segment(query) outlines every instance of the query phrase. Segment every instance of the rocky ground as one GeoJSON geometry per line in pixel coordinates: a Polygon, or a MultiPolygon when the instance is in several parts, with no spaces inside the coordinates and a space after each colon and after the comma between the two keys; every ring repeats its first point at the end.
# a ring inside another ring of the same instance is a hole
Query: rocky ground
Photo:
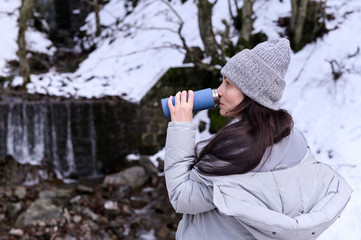
{"type": "Polygon", "coordinates": [[[47,173],[47,178],[43,178],[44,172],[37,177],[37,184],[30,185],[24,185],[22,181],[29,177],[29,173],[40,172],[33,166],[25,167],[13,161],[0,161],[0,239],[50,239],[54,240],[97,239],[105,240],[110,239],[174,239],[176,228],[181,216],[175,213],[169,202],[162,170],[154,167],[147,158],[143,158],[140,162],[118,173],[112,174],[100,179],[84,180],[66,184],[59,180],[54,179],[54,175],[47,173]]]}

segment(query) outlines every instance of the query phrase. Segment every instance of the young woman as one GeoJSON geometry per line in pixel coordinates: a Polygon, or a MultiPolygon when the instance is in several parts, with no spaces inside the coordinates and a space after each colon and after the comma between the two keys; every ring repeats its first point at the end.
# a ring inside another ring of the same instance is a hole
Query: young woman
{"type": "Polygon", "coordinates": [[[171,95],[168,102],[172,121],[169,123],[165,151],[165,177],[170,200],[176,212],[184,214],[176,234],[177,239],[201,240],[252,239],[315,239],[339,217],[350,198],[351,190],[346,181],[328,166],[315,160],[302,134],[293,125],[292,117],[284,110],[280,110],[277,105],[282,95],[285,85],[284,79],[290,60],[290,47],[287,39],[278,39],[261,43],[251,50],[246,49],[232,57],[222,69],[223,83],[218,87],[220,115],[239,119],[222,129],[200,149],[195,143],[195,126],[192,122],[192,111],[194,96],[193,91],[188,91],[189,96],[187,102],[186,91],[178,92],[175,96],[175,103],[173,107],[171,95]]]}

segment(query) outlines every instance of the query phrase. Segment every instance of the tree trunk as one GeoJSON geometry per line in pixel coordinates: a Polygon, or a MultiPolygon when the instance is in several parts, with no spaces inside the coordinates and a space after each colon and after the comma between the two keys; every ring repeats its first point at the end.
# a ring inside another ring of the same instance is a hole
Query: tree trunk
{"type": "Polygon", "coordinates": [[[100,18],[99,15],[99,5],[98,0],[93,0],[94,9],[96,21],[96,34],[94,35],[99,36],[101,32],[100,18]]]}
{"type": "Polygon", "coordinates": [[[291,15],[290,28],[293,32],[294,31],[296,23],[297,15],[298,11],[298,7],[297,2],[300,0],[291,0],[291,15]]]}
{"type": "Polygon", "coordinates": [[[217,59],[219,59],[219,55],[217,51],[218,47],[213,30],[212,23],[212,11],[214,4],[215,3],[211,4],[208,0],[199,0],[198,3],[198,20],[199,30],[206,54],[212,58],[212,60],[217,59]]]}
{"type": "Polygon", "coordinates": [[[243,6],[242,9],[242,21],[241,38],[249,43],[251,34],[252,28],[252,19],[253,9],[252,11],[253,1],[251,0],[244,0],[243,6]]]}
{"type": "Polygon", "coordinates": [[[297,45],[300,43],[305,20],[306,19],[307,9],[308,0],[301,0],[298,13],[297,19],[297,23],[295,27],[295,33],[294,38],[296,46],[297,45]]]}
{"type": "Polygon", "coordinates": [[[294,42],[295,46],[299,46],[302,37],[302,33],[304,26],[305,18],[306,20],[307,8],[308,0],[291,0],[292,9],[291,26],[291,30],[294,34],[294,42]]]}
{"type": "Polygon", "coordinates": [[[19,26],[17,43],[18,45],[18,49],[17,54],[19,58],[20,72],[20,73],[23,78],[23,87],[25,88],[26,84],[30,82],[30,69],[29,64],[27,60],[27,52],[26,45],[25,34],[27,27],[27,23],[30,18],[32,15],[32,13],[34,5],[34,0],[22,0],[22,4],[20,8],[18,23],[19,26]]]}

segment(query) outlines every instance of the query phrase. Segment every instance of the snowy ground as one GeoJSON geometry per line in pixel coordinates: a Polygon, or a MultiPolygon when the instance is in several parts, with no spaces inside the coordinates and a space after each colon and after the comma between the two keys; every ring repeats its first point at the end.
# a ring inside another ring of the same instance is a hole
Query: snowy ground
{"type": "MultiPolygon", "coordinates": [[[[361,47],[361,0],[328,0],[328,12],[334,14],[336,19],[326,23],[329,28],[339,27],[316,42],[308,45],[301,51],[293,55],[289,71],[286,76],[287,85],[281,105],[292,113],[297,127],[303,132],[318,160],[328,163],[346,179],[354,190],[352,199],[339,220],[319,238],[326,240],[360,240],[361,232],[361,65],[361,54],[348,58],[361,47]],[[330,61],[337,60],[344,74],[336,81],[333,80],[330,61]]],[[[125,14],[121,7],[123,0],[112,0],[101,12],[102,24],[120,29],[115,31],[113,37],[103,41],[98,40],[98,48],[83,62],[75,73],[62,74],[52,71],[40,76],[32,76],[32,83],[28,85],[28,91],[67,96],[86,97],[98,97],[106,95],[115,95],[122,96],[130,101],[138,102],[157,80],[169,67],[182,65],[184,52],[173,47],[181,44],[179,37],[174,31],[179,25],[180,20],[174,13],[170,7],[160,0],[139,1],[139,5],[133,14],[124,18],[125,14]],[[123,19],[121,25],[115,26],[116,18],[123,19]],[[131,30],[123,31],[130,26],[137,26],[137,31],[131,30]]],[[[16,22],[18,14],[15,10],[20,6],[20,0],[0,0],[0,28],[7,33],[0,38],[1,53],[0,58],[0,75],[6,76],[5,60],[16,59],[16,39],[17,31],[16,22]],[[11,16],[3,12],[12,12],[11,16]]],[[[290,15],[290,1],[275,1],[257,0],[254,6],[256,18],[254,32],[263,31],[271,38],[277,37],[284,31],[275,25],[276,18],[290,15]]],[[[183,5],[176,3],[172,4],[184,22],[183,33],[189,46],[202,46],[197,30],[195,1],[188,1],[183,5]]],[[[55,48],[46,49],[52,44],[41,34],[29,29],[27,36],[30,49],[51,53],[55,48]]],[[[220,0],[215,7],[213,20],[215,28],[222,30],[223,26],[220,22],[221,18],[229,19],[227,0],[220,0]]],[[[84,28],[94,33],[94,16],[90,15],[84,28]]],[[[201,119],[207,121],[206,114],[202,112],[196,115],[194,121],[197,122],[201,119]]],[[[209,137],[209,134],[202,133],[199,138],[209,137]]],[[[153,159],[164,154],[161,150],[153,159]]],[[[16,82],[22,83],[19,77],[16,82]]]]}

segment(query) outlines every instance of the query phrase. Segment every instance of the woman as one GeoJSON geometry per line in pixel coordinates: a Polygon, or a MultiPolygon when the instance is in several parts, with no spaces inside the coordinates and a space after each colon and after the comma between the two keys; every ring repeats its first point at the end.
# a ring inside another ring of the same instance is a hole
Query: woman
{"type": "Polygon", "coordinates": [[[188,91],[189,97],[187,102],[186,91],[175,94],[175,103],[173,107],[171,95],[168,102],[172,121],[169,123],[165,151],[165,177],[170,200],[176,211],[184,214],[176,234],[177,239],[207,240],[220,239],[315,239],[337,219],[349,200],[351,193],[351,189],[342,177],[325,164],[316,161],[301,133],[293,125],[292,117],[285,111],[278,108],[277,103],[281,98],[285,85],[284,79],[290,60],[290,47],[287,39],[278,39],[261,43],[251,50],[245,49],[231,58],[221,70],[224,82],[218,87],[220,115],[237,118],[237,121],[225,127],[212,137],[200,151],[195,144],[195,126],[192,122],[192,111],[194,96],[193,91],[188,91]]]}

